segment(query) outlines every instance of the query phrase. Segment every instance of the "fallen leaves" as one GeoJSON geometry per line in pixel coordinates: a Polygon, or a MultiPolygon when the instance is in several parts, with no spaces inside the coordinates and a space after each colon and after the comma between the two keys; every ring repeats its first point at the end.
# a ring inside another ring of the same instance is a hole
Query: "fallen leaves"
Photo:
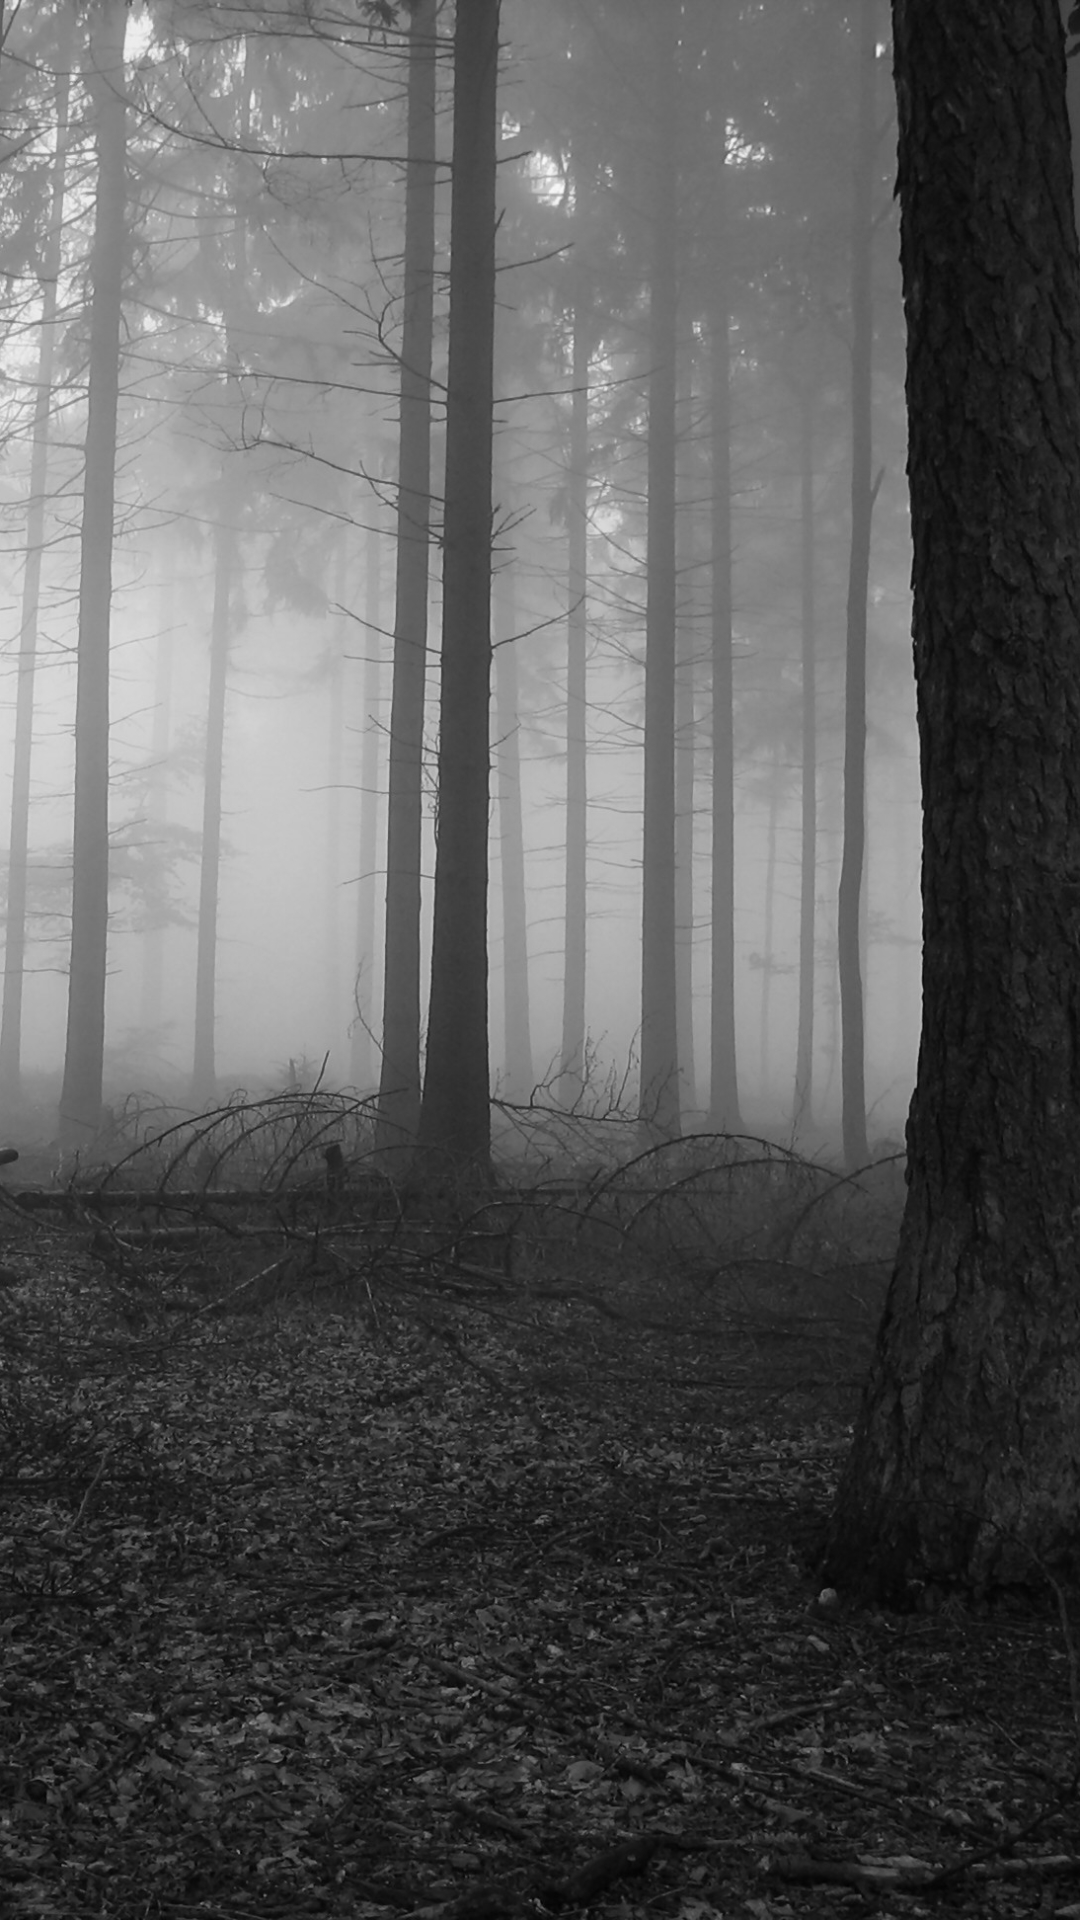
{"type": "Polygon", "coordinates": [[[463,1312],[453,1341],[431,1342],[392,1322],[380,1338],[348,1315],[295,1317],[234,1336],[210,1330],[68,1384],[22,1372],[21,1391],[34,1410],[35,1448],[9,1446],[2,1485],[0,1885],[12,1916],[333,1915],[427,1914],[461,1920],[640,1902],[675,1916],[835,1912],[820,1901],[929,1891],[947,1875],[951,1901],[982,1915],[1031,1911],[1032,1883],[1064,1892],[1080,1849],[1064,1646],[1058,1621],[851,1618],[815,1597],[799,1551],[826,1499],[845,1436],[837,1426],[756,1419],[744,1402],[691,1399],[657,1378],[656,1341],[610,1330],[582,1397],[530,1385],[528,1341],[463,1312]]]}

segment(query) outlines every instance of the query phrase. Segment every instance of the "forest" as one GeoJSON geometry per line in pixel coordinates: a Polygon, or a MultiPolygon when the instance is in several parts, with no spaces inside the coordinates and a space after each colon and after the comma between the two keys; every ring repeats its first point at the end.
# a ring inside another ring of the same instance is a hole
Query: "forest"
{"type": "MultiPolygon", "coordinates": [[[[402,989],[401,889],[420,882],[420,1024],[428,1023],[444,577],[451,84],[447,28],[415,29],[418,158],[408,159],[408,33],[374,7],[336,25],[196,6],[116,10],[84,56],[72,5],[16,9],[4,48],[14,138],[8,201],[4,522],[12,792],[1,1079],[5,1110],[28,1100],[45,1131],[62,1069],[69,1144],[113,1102],[145,1088],[177,1104],[311,1080],[368,1094],[379,1086],[385,1024],[402,989]],[[108,802],[87,800],[108,853],[76,838],[93,926],[72,965],[72,807],[80,656],[93,685],[109,657],[108,702],[100,714],[84,685],[85,761],[107,752],[108,802]],[[91,448],[94,318],[106,377],[118,355],[117,391],[91,448]],[[409,409],[424,411],[418,487],[401,490],[398,435],[414,429],[409,409]],[[419,780],[420,845],[403,868],[403,791],[419,780]],[[125,25],[124,114],[87,62],[118,63],[125,25]],[[402,595],[399,540],[415,494],[423,503],[402,595]],[[423,685],[401,672],[405,622],[420,636],[423,685]],[[102,525],[80,519],[84,461],[105,462],[89,493],[102,525]]],[[[868,1059],[848,1097],[853,1137],[898,1140],[913,1082],[918,1023],[918,779],[911,663],[902,330],[885,42],[856,45],[841,7],[740,15],[721,42],[717,9],[593,8],[522,3],[503,10],[497,110],[488,932],[491,1091],[570,1107],[618,1088],[687,1130],[739,1121],[814,1149],[840,1132],[842,997],[853,1067],[868,1059]],[[858,831],[866,844],[845,898],[848,974],[838,965],[840,869],[858,831]],[[848,187],[860,139],[858,205],[848,187]]]]}
{"type": "Polygon", "coordinates": [[[0,1042],[0,1911],[36,1917],[313,1914],[528,1920],[573,1909],[672,1916],[1080,1912],[1080,1315],[1080,247],[1080,11],[1049,0],[402,0],[0,0],[0,593],[6,609],[0,1042]]]}

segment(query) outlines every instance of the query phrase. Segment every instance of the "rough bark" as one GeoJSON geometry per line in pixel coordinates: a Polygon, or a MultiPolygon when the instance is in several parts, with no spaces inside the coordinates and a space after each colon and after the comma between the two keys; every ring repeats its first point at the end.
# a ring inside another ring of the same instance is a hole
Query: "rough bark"
{"type": "Polygon", "coordinates": [[[1045,1586],[1045,1571],[1075,1568],[1080,1528],[1080,1290],[1080,1049],[1080,647],[1080,388],[1080,270],[1073,217],[1062,30],[1055,0],[894,0],[903,276],[907,323],[915,649],[923,793],[924,1008],[918,1079],[908,1125],[909,1189],[898,1260],[825,1556],[826,1578],[865,1596],[909,1605],[929,1587],[988,1594],[1003,1586],[1045,1586]]]}
{"type": "Polygon", "coordinates": [[[474,0],[457,11],[454,41],[454,125],[450,281],[438,806],[429,1018],[419,1138],[430,1162],[436,1155],[461,1168],[486,1169],[490,1154],[487,925],[490,670],[491,666],[492,431],[499,0],[474,0]]]}
{"type": "Polygon", "coordinates": [[[858,120],[854,161],[851,242],[851,535],[846,628],[844,763],[844,832],[838,906],[838,947],[842,1032],[841,1050],[842,1126],[845,1163],[852,1169],[868,1160],[865,1096],[865,1056],[863,986],[860,945],[860,910],[865,852],[865,784],[867,603],[874,487],[871,476],[871,385],[873,333],[872,271],[874,154],[875,150],[876,0],[862,0],[857,12],[858,120]]]}
{"type": "Polygon", "coordinates": [[[431,384],[434,264],[435,162],[436,0],[415,0],[410,21],[403,309],[400,374],[396,581],[387,803],[387,858],[382,1043],[377,1140],[381,1148],[407,1149],[418,1133],[420,1107],[420,1026],[422,789],[429,579],[431,384]]]}
{"type": "Polygon", "coordinates": [[[647,554],[642,935],[642,982],[639,1109],[646,1132],[659,1138],[675,1137],[681,1128],[676,1018],[675,813],[674,782],[676,565],[675,526],[678,170],[676,156],[678,15],[664,7],[657,11],[654,90],[652,244],[649,345],[647,554]]]}
{"type": "Polygon", "coordinates": [[[90,1142],[100,1122],[103,1072],[109,872],[108,818],[110,634],[121,304],[124,266],[126,122],[123,57],[126,11],[124,0],[100,0],[90,26],[87,78],[94,104],[97,175],[92,255],[89,379],[81,534],[75,746],[72,925],[65,1058],[59,1113],[61,1143],[72,1148],[90,1142]]]}

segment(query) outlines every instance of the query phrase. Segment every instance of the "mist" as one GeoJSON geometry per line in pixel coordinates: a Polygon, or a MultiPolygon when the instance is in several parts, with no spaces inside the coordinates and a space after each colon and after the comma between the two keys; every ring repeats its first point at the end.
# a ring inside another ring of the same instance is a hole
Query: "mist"
{"type": "MultiPolygon", "coordinates": [[[[841,1132],[843,1020],[837,956],[852,611],[853,175],[857,154],[856,33],[840,5],[805,5],[770,21],[677,8],[675,148],[657,132],[647,8],[508,0],[502,13],[498,113],[488,928],[491,1093],[512,1103],[557,1102],[566,1061],[568,628],[576,624],[585,664],[585,1038],[575,1097],[636,1099],[642,1047],[642,892],[646,651],[661,615],[650,609],[650,396],[656,393],[653,179],[658,139],[675,184],[674,275],[674,829],[679,1125],[709,1126],[714,977],[714,709],[717,632],[716,311],[726,322],[733,846],[732,1001],[741,1124],[816,1148],[841,1132]],[[801,935],[812,958],[810,1084],[796,1099],[801,935]],[[805,933],[806,740],[813,735],[813,926],[805,933]],[[588,458],[575,501],[572,414],[584,364],[588,458]],[[584,593],[572,576],[573,515],[584,508],[584,593]],[[815,675],[809,717],[804,700],[809,622],[815,675]]],[[[144,1091],[183,1107],[287,1086],[377,1092],[381,1060],[396,540],[408,33],[372,8],[334,40],[266,23],[257,7],[131,14],[125,52],[126,173],[109,654],[109,871],[103,1098],[144,1091]],[[210,1078],[195,1071],[196,951],[206,907],[208,712],[214,647],[224,678],[210,1078]]],[[[66,1050],[84,467],[96,170],[94,95],[63,43],[65,7],[41,6],[10,25],[31,139],[20,159],[25,204],[7,206],[6,428],[2,485],[3,758],[11,807],[28,618],[35,624],[20,1057],[6,1075],[6,1116],[49,1137],[66,1050]],[[28,518],[44,343],[51,353],[39,602],[26,607],[28,518]],[[43,304],[40,262],[52,231],[59,250],[54,311],[43,304]],[[60,135],[56,95],[66,60],[74,76],[60,135]]],[[[867,1126],[876,1141],[900,1134],[913,1084],[919,1025],[919,776],[911,660],[902,319],[888,138],[874,146],[867,253],[873,498],[866,597],[865,842],[858,907],[867,1126]]],[[[437,29],[430,585],[426,667],[420,933],[426,1009],[436,842],[451,126],[449,28],[437,29]]],[[[884,49],[872,48],[878,118],[892,111],[884,49]]]]}

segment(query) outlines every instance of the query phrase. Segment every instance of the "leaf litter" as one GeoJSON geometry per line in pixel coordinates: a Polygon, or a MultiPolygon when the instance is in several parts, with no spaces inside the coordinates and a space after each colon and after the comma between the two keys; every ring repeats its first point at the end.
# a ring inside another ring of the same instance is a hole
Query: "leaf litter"
{"type": "MultiPolygon", "coordinates": [[[[848,1613],[813,1583],[813,1551],[849,1437],[852,1402],[822,1378],[814,1329],[778,1360],[776,1302],[759,1297],[760,1323],[748,1347],[747,1321],[633,1262],[572,1286],[547,1261],[516,1277],[446,1260],[420,1282],[407,1261],[353,1297],[339,1282],[317,1299],[294,1290],[241,1317],[143,1295],[137,1329],[102,1326],[112,1293],[66,1234],[37,1226],[0,1324],[0,1911],[13,1916],[428,1916],[458,1920],[602,1910],[680,1916],[971,1913],[1080,1915],[1075,1659],[1065,1611],[901,1617],[848,1613]]],[[[856,1380],[874,1320],[870,1310],[847,1362],[856,1380]]]]}

